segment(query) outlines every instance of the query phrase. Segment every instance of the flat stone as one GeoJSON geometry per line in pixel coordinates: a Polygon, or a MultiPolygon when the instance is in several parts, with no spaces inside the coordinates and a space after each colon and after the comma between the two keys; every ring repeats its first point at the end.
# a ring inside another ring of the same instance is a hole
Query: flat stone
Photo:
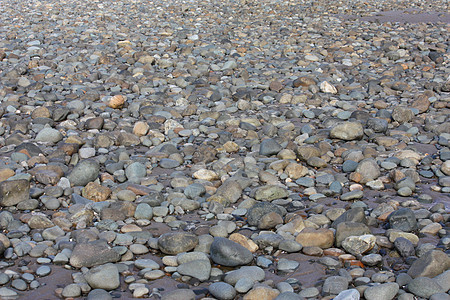
{"type": "Polygon", "coordinates": [[[436,250],[432,250],[427,252],[418,259],[414,261],[414,262],[411,266],[408,271],[408,276],[409,274],[412,278],[423,277],[434,277],[442,273],[447,270],[450,266],[450,259],[448,255],[441,251],[436,250]]]}
{"type": "Polygon", "coordinates": [[[381,300],[385,299],[387,300],[394,299],[397,294],[398,290],[399,292],[399,287],[397,283],[385,283],[383,284],[375,285],[367,288],[364,292],[364,297],[368,300],[381,300]]]}
{"type": "Polygon", "coordinates": [[[70,264],[77,268],[86,267],[90,267],[104,264],[110,262],[116,262],[120,259],[120,255],[108,245],[105,241],[98,240],[93,242],[85,243],[81,243],[76,245],[74,249],[70,258],[70,264]]]}
{"type": "Polygon", "coordinates": [[[9,180],[0,182],[0,206],[12,206],[29,199],[30,189],[30,184],[28,180],[22,179],[16,180],[9,180]]]}
{"type": "Polygon", "coordinates": [[[163,253],[172,255],[191,250],[197,246],[198,242],[198,237],[194,234],[182,232],[178,232],[174,233],[168,233],[161,235],[158,239],[158,244],[159,248],[163,253]]]}
{"type": "Polygon", "coordinates": [[[109,264],[100,265],[93,268],[88,271],[84,276],[85,279],[90,286],[94,289],[114,290],[120,286],[119,271],[116,265],[111,263],[107,263],[109,264]]]}
{"type": "Polygon", "coordinates": [[[247,249],[241,245],[230,240],[226,238],[220,237],[215,237],[213,243],[211,244],[210,251],[211,259],[216,263],[224,266],[228,266],[232,267],[241,265],[245,265],[249,263],[253,260],[253,256],[251,252],[247,249]]]}

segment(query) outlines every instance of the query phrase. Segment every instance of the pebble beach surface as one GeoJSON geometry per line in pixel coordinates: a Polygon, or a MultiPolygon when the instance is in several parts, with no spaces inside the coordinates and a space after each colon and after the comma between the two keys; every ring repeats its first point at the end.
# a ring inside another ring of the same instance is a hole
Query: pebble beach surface
{"type": "Polygon", "coordinates": [[[0,299],[206,299],[285,300],[304,299],[369,300],[450,299],[450,22],[448,1],[265,1],[185,1],[173,0],[139,1],[25,1],[1,0],[0,11],[0,299]]]}

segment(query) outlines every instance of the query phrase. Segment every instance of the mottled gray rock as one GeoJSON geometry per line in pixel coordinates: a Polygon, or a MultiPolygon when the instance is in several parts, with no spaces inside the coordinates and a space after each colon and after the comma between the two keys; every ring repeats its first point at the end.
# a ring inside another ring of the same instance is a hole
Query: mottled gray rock
{"type": "Polygon", "coordinates": [[[330,136],[331,138],[335,138],[345,140],[353,140],[362,138],[364,134],[362,125],[358,122],[344,122],[338,124],[331,129],[330,136]]]}
{"type": "Polygon", "coordinates": [[[281,151],[282,149],[281,145],[276,141],[273,139],[266,139],[262,141],[260,145],[259,154],[262,155],[267,156],[274,155],[281,151]]]}
{"type": "Polygon", "coordinates": [[[76,245],[74,249],[70,258],[70,264],[77,268],[86,267],[90,267],[107,263],[112,262],[116,262],[120,259],[120,255],[108,245],[105,241],[98,240],[93,242],[85,243],[80,243],[76,245]]]}
{"type": "Polygon", "coordinates": [[[412,278],[423,277],[434,277],[442,273],[450,268],[450,259],[447,254],[441,251],[436,250],[432,250],[427,252],[418,259],[414,261],[409,270],[408,269],[408,273],[412,278]]]}
{"type": "Polygon", "coordinates": [[[382,283],[384,284],[375,285],[367,288],[364,292],[364,297],[368,300],[382,300],[386,299],[387,300],[394,299],[394,298],[399,290],[399,287],[397,283],[382,283]]]}
{"type": "Polygon", "coordinates": [[[109,264],[100,265],[93,268],[86,273],[84,277],[88,284],[94,289],[114,290],[120,286],[119,271],[116,265],[111,263],[107,263],[109,264]]]}
{"type": "Polygon", "coordinates": [[[443,288],[432,279],[427,277],[416,277],[410,282],[409,282],[407,287],[409,291],[410,292],[419,297],[426,298],[428,298],[435,294],[445,292],[443,288]]]}
{"type": "Polygon", "coordinates": [[[24,201],[28,200],[30,196],[30,184],[28,180],[22,179],[16,180],[9,180],[0,182],[0,206],[12,206],[24,201]]]}
{"type": "Polygon", "coordinates": [[[98,177],[100,169],[99,165],[96,161],[92,160],[84,160],[77,164],[72,171],[67,177],[73,186],[86,186],[89,182],[94,181],[98,177]]]}
{"type": "Polygon", "coordinates": [[[177,268],[177,270],[180,274],[190,276],[196,278],[201,281],[205,281],[209,279],[211,271],[211,265],[209,261],[210,260],[199,259],[201,260],[194,260],[184,263],[180,264],[177,268]]]}
{"type": "Polygon", "coordinates": [[[229,300],[234,299],[236,295],[236,291],[234,287],[231,285],[227,283],[223,282],[213,282],[208,288],[208,289],[212,296],[216,297],[217,299],[224,300],[229,300]]]}
{"type": "Polygon", "coordinates": [[[322,295],[326,296],[329,295],[337,295],[348,288],[348,281],[345,277],[339,276],[331,276],[326,278],[322,288],[322,295]]]}
{"type": "Polygon", "coordinates": [[[192,290],[188,289],[176,289],[178,290],[171,291],[163,294],[161,298],[161,300],[181,300],[179,299],[188,300],[194,300],[196,299],[196,295],[195,294],[192,290]]]}
{"type": "Polygon", "coordinates": [[[198,237],[194,234],[183,232],[177,232],[175,233],[167,233],[160,236],[158,240],[158,244],[159,248],[163,253],[172,255],[192,250],[198,243],[198,237]]]}
{"type": "Polygon", "coordinates": [[[228,266],[232,267],[241,265],[245,265],[249,263],[253,260],[253,256],[251,252],[246,248],[241,245],[230,240],[226,238],[220,237],[215,237],[213,243],[211,244],[210,251],[211,259],[216,263],[224,266],[228,266]]]}
{"type": "Polygon", "coordinates": [[[417,228],[417,221],[414,212],[409,208],[401,208],[391,213],[388,218],[390,226],[392,229],[396,229],[407,232],[411,232],[417,228]]]}
{"type": "Polygon", "coordinates": [[[252,282],[256,282],[264,280],[265,276],[265,274],[264,270],[258,267],[254,266],[244,266],[236,270],[230,272],[225,275],[224,281],[232,285],[236,285],[236,283],[240,280],[245,278],[247,279],[251,279],[252,282]]]}

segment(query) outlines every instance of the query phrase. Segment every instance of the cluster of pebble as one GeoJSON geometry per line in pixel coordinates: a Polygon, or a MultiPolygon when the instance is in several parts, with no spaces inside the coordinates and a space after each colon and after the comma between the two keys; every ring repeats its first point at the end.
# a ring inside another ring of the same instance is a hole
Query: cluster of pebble
{"type": "MultiPolygon", "coordinates": [[[[334,13],[364,16],[383,10],[404,9],[403,3],[355,1],[214,1],[49,1],[3,1],[0,15],[0,49],[0,299],[65,298],[110,299],[114,298],[199,299],[365,299],[369,300],[450,299],[450,216],[448,208],[450,187],[450,52],[447,23],[381,23],[341,18],[334,13]]],[[[412,0],[407,6],[422,10],[445,11],[447,2],[412,0]]]]}

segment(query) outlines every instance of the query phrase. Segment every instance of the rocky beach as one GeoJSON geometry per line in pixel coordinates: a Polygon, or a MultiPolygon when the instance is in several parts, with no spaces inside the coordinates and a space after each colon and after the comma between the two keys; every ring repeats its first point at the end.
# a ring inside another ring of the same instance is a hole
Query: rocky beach
{"type": "Polygon", "coordinates": [[[200,299],[289,300],[306,299],[365,300],[416,299],[450,300],[450,8],[447,0],[375,1],[308,1],[244,0],[238,1],[158,0],[152,1],[0,0],[0,299],[82,299],[95,300],[143,298],[169,300],[200,299]]]}

